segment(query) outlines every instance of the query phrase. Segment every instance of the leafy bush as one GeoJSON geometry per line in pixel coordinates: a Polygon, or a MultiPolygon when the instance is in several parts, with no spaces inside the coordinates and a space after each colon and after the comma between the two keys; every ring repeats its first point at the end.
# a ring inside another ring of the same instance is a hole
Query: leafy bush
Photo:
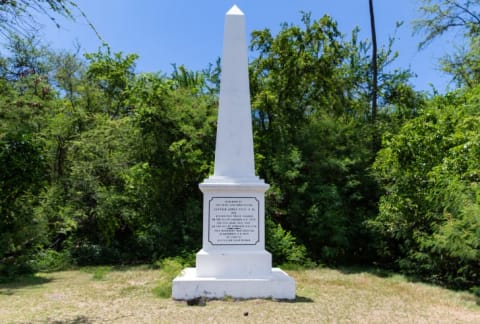
{"type": "Polygon", "coordinates": [[[156,287],[153,289],[153,293],[157,296],[161,298],[170,298],[172,293],[172,280],[178,275],[186,265],[184,259],[180,257],[174,257],[172,258],[168,258],[155,262],[155,266],[159,267],[161,276],[158,282],[156,287]]]}
{"type": "Polygon", "coordinates": [[[117,249],[110,247],[106,247],[101,245],[89,244],[84,244],[70,249],[72,259],[75,264],[80,266],[91,265],[119,264],[122,259],[120,253],[117,249]]]}
{"type": "Polygon", "coordinates": [[[44,181],[45,165],[41,154],[42,147],[39,141],[32,138],[31,134],[9,133],[5,134],[0,127],[0,263],[0,276],[13,276],[32,270],[28,263],[40,244],[46,240],[46,224],[44,216],[34,213],[34,208],[38,204],[37,195],[44,181]]]}
{"type": "Polygon", "coordinates": [[[73,263],[70,255],[70,251],[67,250],[59,252],[51,249],[46,249],[36,253],[35,258],[32,262],[32,266],[35,271],[45,272],[49,272],[65,270],[71,267],[73,263]]]}
{"type": "Polygon", "coordinates": [[[307,249],[302,245],[297,243],[295,237],[288,231],[284,230],[280,224],[275,224],[272,220],[267,218],[266,221],[266,248],[272,255],[274,263],[279,265],[288,263],[291,264],[310,266],[313,262],[308,258],[307,249]]]}
{"type": "Polygon", "coordinates": [[[94,267],[88,266],[90,267],[84,267],[83,266],[82,271],[93,274],[92,275],[92,280],[96,280],[98,281],[105,280],[107,274],[111,272],[113,267],[109,266],[92,266],[94,267]]]}
{"type": "Polygon", "coordinates": [[[480,270],[480,139],[478,128],[480,121],[480,87],[463,94],[452,94],[432,101],[432,106],[424,111],[419,117],[405,124],[397,135],[385,138],[384,144],[385,148],[380,151],[374,166],[385,192],[380,201],[379,215],[368,223],[378,233],[377,250],[387,264],[396,266],[404,272],[457,287],[465,287],[478,286],[480,270]]]}

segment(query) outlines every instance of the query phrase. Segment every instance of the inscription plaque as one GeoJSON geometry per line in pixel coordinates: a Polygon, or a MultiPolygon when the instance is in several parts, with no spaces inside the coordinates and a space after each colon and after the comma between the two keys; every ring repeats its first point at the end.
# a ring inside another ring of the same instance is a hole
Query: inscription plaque
{"type": "Polygon", "coordinates": [[[256,245],[259,241],[259,200],[253,197],[212,197],[209,202],[208,229],[208,240],[213,245],[256,245]]]}

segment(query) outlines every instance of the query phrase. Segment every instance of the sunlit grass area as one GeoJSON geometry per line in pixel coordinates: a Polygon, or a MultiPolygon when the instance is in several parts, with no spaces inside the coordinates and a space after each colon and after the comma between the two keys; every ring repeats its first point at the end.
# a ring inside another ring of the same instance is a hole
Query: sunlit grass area
{"type": "Polygon", "coordinates": [[[12,283],[0,285],[0,323],[154,323],[234,323],[238,322],[271,323],[330,323],[334,322],[373,323],[480,323],[480,299],[471,293],[453,291],[421,283],[414,283],[399,275],[381,274],[374,271],[353,269],[339,270],[324,268],[288,271],[297,281],[297,298],[295,302],[278,302],[270,300],[253,300],[239,301],[232,299],[207,301],[205,306],[189,306],[185,303],[164,298],[172,274],[146,266],[131,267],[90,267],[77,270],[40,274],[12,283]]]}

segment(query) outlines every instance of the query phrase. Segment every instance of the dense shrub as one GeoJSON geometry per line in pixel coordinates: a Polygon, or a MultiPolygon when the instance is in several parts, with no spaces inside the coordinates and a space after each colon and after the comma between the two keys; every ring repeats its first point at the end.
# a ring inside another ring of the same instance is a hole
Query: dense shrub
{"type": "Polygon", "coordinates": [[[480,139],[478,131],[480,122],[480,87],[465,93],[452,94],[444,98],[438,98],[417,118],[405,124],[397,135],[385,138],[384,149],[380,151],[374,166],[386,193],[381,197],[379,215],[369,223],[379,234],[377,244],[378,252],[388,264],[393,265],[405,272],[439,282],[444,282],[459,287],[478,285],[480,270],[480,161],[480,139]]]}

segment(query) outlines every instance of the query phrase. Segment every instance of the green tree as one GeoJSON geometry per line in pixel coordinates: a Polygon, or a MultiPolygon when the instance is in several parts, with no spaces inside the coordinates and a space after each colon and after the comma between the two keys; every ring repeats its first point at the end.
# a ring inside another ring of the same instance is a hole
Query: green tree
{"type": "Polygon", "coordinates": [[[135,62],[139,55],[133,54],[124,55],[120,52],[112,54],[108,46],[105,46],[97,52],[85,55],[88,61],[88,68],[86,73],[87,79],[103,92],[101,97],[96,100],[95,104],[97,110],[108,114],[113,118],[128,115],[132,108],[129,104],[129,100],[131,93],[129,88],[133,83],[135,76],[134,70],[135,68],[135,62]]]}
{"type": "Polygon", "coordinates": [[[34,207],[37,203],[36,196],[43,185],[45,170],[45,164],[42,158],[42,145],[29,134],[24,132],[11,132],[5,133],[2,128],[0,138],[0,160],[1,164],[0,181],[0,212],[2,216],[0,220],[0,229],[1,233],[0,240],[0,276],[5,275],[10,276],[29,270],[28,262],[40,243],[44,242],[45,223],[44,219],[34,214],[34,207]]]}
{"type": "MultiPolygon", "coordinates": [[[[18,239],[3,234],[1,239],[25,247],[20,254],[11,249],[0,256],[3,261],[13,257],[24,265],[36,250],[47,249],[44,256],[71,255],[78,264],[133,262],[146,262],[159,258],[198,250],[201,243],[201,194],[197,184],[212,173],[220,70],[218,62],[201,71],[191,71],[183,66],[175,67],[171,76],[158,73],[140,74],[135,73],[136,54],[112,53],[107,46],[82,58],[76,53],[53,53],[31,39],[13,38],[9,56],[0,58],[0,99],[2,160],[5,169],[2,185],[2,208],[16,219],[15,230],[8,226],[18,239]],[[33,175],[30,185],[22,173],[19,179],[9,177],[23,167],[33,175]],[[15,201],[6,195],[11,192],[19,192],[15,201]],[[26,242],[23,238],[28,236],[36,239],[26,242]]],[[[390,44],[378,50],[378,108],[374,130],[371,121],[372,73],[370,43],[358,39],[358,28],[348,38],[339,31],[335,22],[328,15],[314,22],[308,14],[304,14],[301,26],[284,24],[276,36],[266,30],[254,32],[252,46],[256,56],[250,67],[257,172],[272,186],[267,195],[267,244],[279,262],[308,262],[306,251],[317,261],[335,263],[371,260],[371,236],[365,222],[376,215],[379,188],[369,169],[373,160],[372,138],[388,130],[392,137],[401,129],[401,125],[419,113],[423,100],[408,83],[409,71],[389,71],[388,65],[396,58],[390,44]]],[[[459,222],[441,237],[456,235],[459,222]]]]}
{"type": "MultiPolygon", "coordinates": [[[[151,224],[151,226],[144,226],[144,238],[157,248],[157,254],[179,253],[183,250],[188,251],[199,249],[201,242],[201,230],[202,200],[198,184],[212,172],[214,159],[216,110],[218,102],[214,96],[197,91],[204,85],[196,83],[178,88],[178,81],[175,77],[171,79],[164,79],[154,75],[141,75],[135,89],[139,109],[136,117],[142,135],[140,144],[142,160],[148,164],[150,194],[147,201],[150,208],[144,215],[144,225],[151,224]]],[[[198,80],[205,80],[208,78],[203,76],[198,80]]]]}
{"type": "Polygon", "coordinates": [[[42,16],[49,18],[59,29],[61,27],[57,19],[59,16],[72,20],[77,19],[77,14],[81,16],[95,33],[99,40],[103,40],[100,36],[93,25],[86,16],[84,12],[80,9],[76,2],[71,0],[4,0],[0,2],[0,34],[7,39],[14,37],[25,37],[36,33],[39,29],[38,18],[42,16]]]}
{"type": "Polygon", "coordinates": [[[435,98],[420,116],[406,123],[397,135],[386,137],[384,141],[384,148],[379,152],[374,167],[386,193],[381,197],[379,214],[370,224],[379,233],[378,250],[384,261],[394,265],[403,271],[430,279],[464,287],[478,284],[479,262],[478,209],[479,205],[478,176],[479,169],[478,128],[479,115],[478,98],[479,92],[478,87],[471,91],[435,98]]]}
{"type": "MultiPolygon", "coordinates": [[[[74,256],[82,263],[119,262],[122,245],[128,248],[137,219],[137,207],[133,196],[129,198],[126,181],[128,170],[137,164],[135,145],[138,140],[138,133],[134,124],[132,107],[129,102],[132,95],[130,89],[136,80],[133,72],[136,55],[111,54],[108,50],[86,55],[89,61],[85,62],[70,54],[57,54],[51,56],[55,69],[52,81],[63,96],[57,100],[61,106],[51,114],[48,127],[44,133],[46,139],[51,170],[51,182],[42,195],[42,204],[38,209],[49,221],[50,247],[57,249],[70,249],[74,256]]],[[[133,259],[129,254],[124,260],[133,259]]]]}
{"type": "Polygon", "coordinates": [[[40,210],[49,219],[50,239],[57,249],[69,249],[77,263],[88,263],[149,261],[198,248],[201,241],[201,194],[197,186],[211,171],[214,145],[214,127],[217,101],[208,88],[211,75],[181,69],[186,76],[199,75],[193,82],[186,82],[178,73],[168,77],[152,74],[137,75],[133,72],[135,55],[112,54],[102,49],[97,53],[88,55],[84,73],[82,64],[71,62],[72,57],[65,57],[69,73],[58,74],[63,78],[58,85],[73,85],[62,100],[63,107],[52,116],[46,135],[50,146],[53,180],[45,194],[40,210]]]}
{"type": "MultiPolygon", "coordinates": [[[[305,245],[314,258],[327,262],[358,261],[368,255],[368,231],[362,224],[376,212],[377,186],[367,170],[374,157],[371,147],[374,131],[368,122],[371,118],[371,59],[369,55],[370,43],[358,41],[358,29],[354,30],[350,40],[346,40],[330,17],[326,16],[312,22],[310,14],[303,14],[302,26],[283,24],[279,33],[275,36],[268,30],[253,32],[252,48],[258,55],[252,62],[250,73],[258,172],[273,186],[267,194],[267,202],[270,207],[268,216],[298,238],[299,242],[305,245]]],[[[416,96],[407,83],[408,71],[389,73],[387,66],[396,56],[388,46],[378,52],[379,86],[379,131],[394,121],[396,112],[403,111],[407,116],[410,105],[400,106],[394,93],[403,91],[403,98],[416,96]]]]}
{"type": "Polygon", "coordinates": [[[420,48],[424,47],[432,41],[445,33],[455,29],[460,29],[467,35],[471,36],[478,35],[480,24],[480,17],[478,5],[480,4],[479,0],[420,0],[421,5],[419,10],[422,17],[414,21],[414,28],[416,32],[422,32],[426,34],[424,39],[420,44],[420,48]]]}
{"type": "Polygon", "coordinates": [[[373,0],[369,0],[369,10],[371,31],[372,41],[372,65],[371,63],[372,69],[372,110],[371,114],[372,118],[372,122],[376,120],[377,108],[377,100],[378,78],[378,72],[377,51],[378,53],[377,46],[377,42],[375,20],[373,0]]]}
{"type": "Polygon", "coordinates": [[[46,240],[45,229],[46,221],[43,216],[35,213],[35,209],[39,203],[38,196],[48,177],[46,158],[44,153],[45,147],[45,142],[41,134],[47,122],[49,112],[55,105],[55,96],[54,92],[48,83],[47,75],[49,71],[45,62],[45,52],[33,46],[31,41],[12,38],[10,46],[12,57],[1,58],[1,68],[0,133],[0,244],[0,275],[11,275],[28,270],[28,262],[36,250],[46,240]]]}
{"type": "Polygon", "coordinates": [[[461,45],[455,52],[447,54],[440,60],[444,71],[452,75],[453,79],[460,87],[467,86],[471,88],[478,84],[480,77],[480,54],[479,49],[480,25],[480,1],[476,0],[421,0],[420,12],[421,17],[414,21],[414,30],[425,35],[424,40],[419,44],[419,48],[423,48],[436,39],[447,33],[455,30],[463,33],[467,45],[461,45]]]}

